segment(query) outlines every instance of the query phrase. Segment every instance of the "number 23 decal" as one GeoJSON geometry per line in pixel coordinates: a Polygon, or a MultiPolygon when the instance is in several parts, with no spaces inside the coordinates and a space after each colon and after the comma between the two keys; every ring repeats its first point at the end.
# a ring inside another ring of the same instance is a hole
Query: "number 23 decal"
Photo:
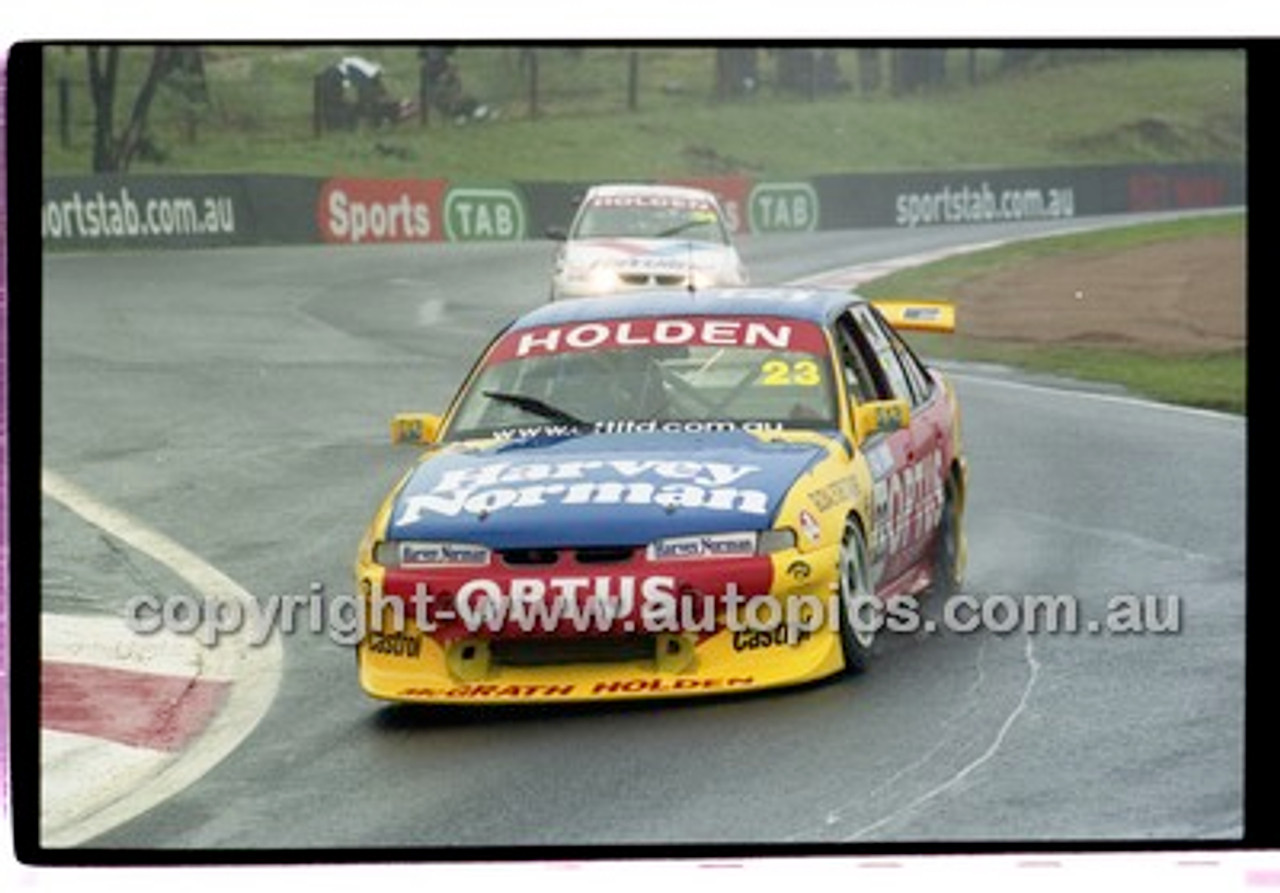
{"type": "Polygon", "coordinates": [[[818,364],[811,360],[801,360],[791,363],[781,360],[770,360],[763,363],[761,367],[762,377],[759,383],[764,386],[783,386],[787,385],[816,386],[821,383],[821,376],[818,364]]]}

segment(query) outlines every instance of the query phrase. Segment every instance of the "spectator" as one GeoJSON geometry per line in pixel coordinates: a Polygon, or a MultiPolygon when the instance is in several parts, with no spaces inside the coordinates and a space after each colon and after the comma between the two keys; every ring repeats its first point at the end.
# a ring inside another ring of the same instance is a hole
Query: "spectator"
{"type": "Polygon", "coordinates": [[[353,129],[355,125],[354,105],[348,103],[345,94],[345,79],[338,64],[327,65],[317,78],[317,98],[319,123],[321,131],[353,129]]]}
{"type": "Polygon", "coordinates": [[[429,101],[437,110],[453,119],[455,123],[462,124],[471,119],[483,120],[494,116],[494,112],[486,105],[465,93],[457,67],[452,60],[455,49],[449,46],[433,45],[423,47],[419,52],[429,101]]]}
{"type": "Polygon", "coordinates": [[[390,97],[384,82],[382,65],[358,56],[348,56],[323,71],[320,76],[320,98],[323,120],[326,129],[354,129],[361,119],[375,126],[399,121],[408,114],[407,102],[390,97]]]}
{"type": "Polygon", "coordinates": [[[343,74],[344,82],[352,87],[355,93],[355,115],[357,119],[364,119],[376,126],[386,123],[394,123],[402,117],[404,102],[391,98],[383,80],[383,67],[359,56],[350,56],[341,60],[338,67],[343,74]]]}

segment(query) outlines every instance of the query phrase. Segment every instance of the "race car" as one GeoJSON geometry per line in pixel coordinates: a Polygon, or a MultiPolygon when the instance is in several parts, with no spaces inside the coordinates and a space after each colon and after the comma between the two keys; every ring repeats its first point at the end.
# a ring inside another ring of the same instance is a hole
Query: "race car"
{"type": "Polygon", "coordinates": [[[966,555],[963,521],[967,476],[956,393],[944,377],[920,361],[897,329],[953,330],[955,309],[943,302],[875,303],[843,291],[740,288],[687,293],[680,290],[549,303],[515,320],[490,342],[444,414],[402,413],[392,418],[392,441],[426,448],[382,503],[358,547],[355,571],[368,625],[356,651],[360,686],[376,699],[432,703],[535,703],[716,694],[795,684],[866,667],[876,635],[891,618],[906,632],[918,595],[959,587],[966,555]]]}
{"type": "Polygon", "coordinates": [[[735,246],[721,206],[712,192],[683,186],[610,184],[594,186],[583,196],[567,234],[552,230],[551,236],[564,239],[555,255],[550,298],[599,295],[645,288],[672,287],[691,289],[747,284],[747,273],[735,246]]]}

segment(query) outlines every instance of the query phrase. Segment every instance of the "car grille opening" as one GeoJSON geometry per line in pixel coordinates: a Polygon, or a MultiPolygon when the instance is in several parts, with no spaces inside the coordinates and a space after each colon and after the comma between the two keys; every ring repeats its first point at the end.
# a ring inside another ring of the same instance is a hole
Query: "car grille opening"
{"type": "Polygon", "coordinates": [[[671,287],[683,285],[686,281],[686,277],[682,274],[622,273],[619,277],[623,283],[633,286],[655,286],[671,287]]]}
{"type": "Polygon", "coordinates": [[[603,547],[587,547],[570,550],[562,550],[542,548],[529,548],[501,550],[499,554],[506,564],[512,566],[543,566],[554,565],[559,561],[562,554],[571,554],[578,563],[595,565],[602,564],[625,563],[631,560],[635,553],[635,546],[605,546],[603,547]]]}
{"type": "Polygon", "coordinates": [[[527,548],[502,550],[500,554],[504,562],[509,565],[522,566],[550,565],[556,563],[559,559],[559,551],[554,549],[547,549],[527,548]]]}
{"type": "Polygon", "coordinates": [[[534,666],[583,663],[621,663],[642,660],[653,661],[656,651],[655,636],[634,634],[621,636],[604,636],[573,638],[561,637],[528,637],[491,640],[489,644],[492,664],[506,666],[534,666]]]}
{"type": "Polygon", "coordinates": [[[623,563],[632,559],[635,550],[631,547],[594,547],[575,550],[575,556],[578,562],[584,564],[596,564],[623,563]]]}

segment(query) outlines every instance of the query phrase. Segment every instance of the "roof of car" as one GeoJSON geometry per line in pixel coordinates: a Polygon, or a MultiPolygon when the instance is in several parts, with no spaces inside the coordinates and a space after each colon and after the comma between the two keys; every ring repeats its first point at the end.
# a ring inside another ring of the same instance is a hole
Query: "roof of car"
{"type": "Polygon", "coordinates": [[[512,324],[513,329],[612,319],[677,316],[774,316],[824,323],[849,304],[864,300],[855,294],[839,289],[811,289],[780,287],[736,287],[707,289],[691,293],[685,289],[649,290],[606,296],[560,300],[543,305],[523,315],[512,324]]]}
{"type": "Polygon", "coordinates": [[[617,183],[593,185],[588,191],[589,196],[612,196],[634,194],[647,194],[684,195],[704,197],[713,194],[708,190],[696,187],[671,184],[617,183]]]}

